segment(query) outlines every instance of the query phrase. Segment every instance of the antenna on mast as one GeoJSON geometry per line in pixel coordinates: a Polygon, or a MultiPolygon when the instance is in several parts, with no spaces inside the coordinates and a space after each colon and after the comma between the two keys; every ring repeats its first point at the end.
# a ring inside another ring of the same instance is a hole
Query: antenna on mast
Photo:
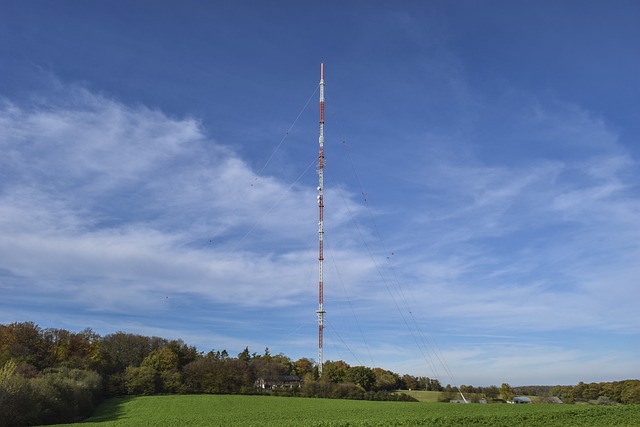
{"type": "Polygon", "coordinates": [[[320,114],[319,127],[319,145],[318,168],[319,184],[318,188],[319,221],[318,225],[319,247],[319,275],[318,296],[319,304],[317,312],[318,324],[318,372],[321,377],[323,366],[323,339],[324,319],[325,311],[323,305],[323,246],[324,222],[323,217],[324,203],[323,199],[324,181],[323,173],[324,165],[324,137],[323,133],[324,129],[324,64],[321,62],[321,69],[319,86],[320,90],[319,107],[320,114]]]}

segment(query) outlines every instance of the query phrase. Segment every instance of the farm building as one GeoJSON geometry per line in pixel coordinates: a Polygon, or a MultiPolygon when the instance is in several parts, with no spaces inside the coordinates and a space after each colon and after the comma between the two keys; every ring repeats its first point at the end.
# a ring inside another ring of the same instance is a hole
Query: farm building
{"type": "Polygon", "coordinates": [[[267,376],[259,377],[255,382],[255,388],[266,390],[276,388],[292,388],[301,384],[301,380],[298,376],[294,375],[284,375],[280,376],[267,376]]]}

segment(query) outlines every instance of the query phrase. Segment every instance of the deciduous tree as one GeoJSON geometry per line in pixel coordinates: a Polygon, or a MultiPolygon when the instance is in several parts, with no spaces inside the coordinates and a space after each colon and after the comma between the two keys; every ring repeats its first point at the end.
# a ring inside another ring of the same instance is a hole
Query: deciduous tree
{"type": "Polygon", "coordinates": [[[128,394],[137,395],[151,395],[157,392],[157,386],[158,379],[157,372],[152,368],[148,366],[142,366],[138,367],[130,366],[126,368],[124,376],[125,380],[125,384],[128,394]]]}
{"type": "Polygon", "coordinates": [[[308,374],[313,372],[314,367],[314,363],[310,359],[306,358],[300,358],[294,363],[294,367],[297,377],[304,378],[308,374]]]}
{"type": "Polygon", "coordinates": [[[505,400],[511,400],[515,395],[514,391],[508,383],[504,383],[501,385],[500,392],[500,397],[505,400]]]}
{"type": "Polygon", "coordinates": [[[341,383],[345,381],[347,372],[350,366],[346,362],[339,360],[341,361],[326,361],[323,366],[323,370],[321,380],[336,383],[341,383]]]}
{"type": "Polygon", "coordinates": [[[359,385],[361,387],[366,391],[370,391],[373,387],[376,382],[376,375],[372,369],[364,366],[356,366],[350,368],[347,372],[347,379],[355,384],[359,385]]]}
{"type": "Polygon", "coordinates": [[[400,378],[396,373],[380,368],[374,368],[373,371],[376,377],[375,387],[373,387],[377,390],[393,391],[398,388],[400,378]]]}

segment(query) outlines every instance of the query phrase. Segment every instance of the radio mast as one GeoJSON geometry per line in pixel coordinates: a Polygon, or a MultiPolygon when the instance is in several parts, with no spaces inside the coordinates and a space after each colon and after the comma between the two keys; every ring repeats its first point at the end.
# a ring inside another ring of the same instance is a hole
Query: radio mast
{"type": "Polygon", "coordinates": [[[324,226],[323,213],[324,207],[323,196],[324,178],[323,174],[324,164],[324,137],[323,133],[324,123],[324,64],[321,62],[319,89],[319,109],[320,113],[319,128],[319,145],[318,168],[319,184],[317,188],[318,192],[319,218],[318,226],[319,246],[319,274],[318,297],[319,304],[317,312],[318,324],[318,372],[321,377],[323,366],[323,339],[324,319],[325,311],[323,307],[323,240],[324,226]]]}

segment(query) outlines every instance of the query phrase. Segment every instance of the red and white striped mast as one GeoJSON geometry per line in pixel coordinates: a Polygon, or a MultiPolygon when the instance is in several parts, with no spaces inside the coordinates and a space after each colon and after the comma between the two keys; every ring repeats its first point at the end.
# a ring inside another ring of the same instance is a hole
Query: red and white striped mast
{"type": "Polygon", "coordinates": [[[323,340],[324,318],[325,313],[323,305],[323,245],[324,223],[323,216],[324,204],[323,200],[324,180],[323,172],[324,166],[324,94],[324,64],[321,62],[321,69],[319,87],[319,109],[320,113],[319,130],[319,146],[318,169],[319,183],[318,188],[319,221],[318,225],[319,245],[319,277],[318,296],[319,304],[317,312],[318,324],[318,372],[321,377],[323,366],[323,340]]]}

